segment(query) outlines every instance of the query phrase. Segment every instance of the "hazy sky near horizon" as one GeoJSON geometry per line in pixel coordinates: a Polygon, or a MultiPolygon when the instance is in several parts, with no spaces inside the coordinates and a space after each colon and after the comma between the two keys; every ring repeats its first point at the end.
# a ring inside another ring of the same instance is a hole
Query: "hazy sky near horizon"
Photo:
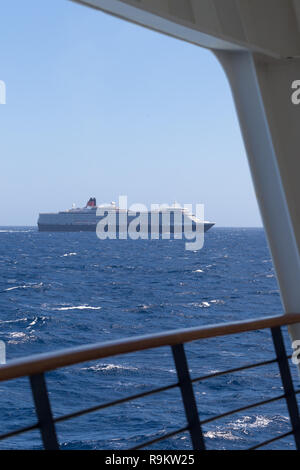
{"type": "Polygon", "coordinates": [[[82,207],[90,196],[96,196],[98,202],[118,201],[119,195],[128,195],[129,203],[182,203],[205,203],[205,218],[216,222],[217,226],[262,226],[230,89],[223,71],[217,60],[211,52],[137,26],[66,0],[15,0],[11,2],[1,0],[0,59],[0,79],[5,81],[7,89],[7,105],[0,105],[0,144],[1,166],[0,205],[0,225],[36,225],[39,212],[56,211],[71,207],[72,203],[82,207]]]}

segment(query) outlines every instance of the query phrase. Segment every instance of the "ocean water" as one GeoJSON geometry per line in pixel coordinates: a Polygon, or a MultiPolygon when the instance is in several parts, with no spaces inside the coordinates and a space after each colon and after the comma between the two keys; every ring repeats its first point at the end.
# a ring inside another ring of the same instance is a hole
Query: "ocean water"
{"type": "MultiPolygon", "coordinates": [[[[204,248],[198,252],[185,251],[183,241],[164,240],[148,241],[117,240],[99,241],[94,233],[40,233],[34,228],[4,228],[0,229],[0,286],[1,298],[0,321],[0,339],[6,342],[7,360],[90,343],[107,341],[166,330],[213,324],[277,314],[282,312],[277,284],[263,229],[230,229],[214,228],[206,234],[204,248]]],[[[54,417],[88,407],[176,382],[176,373],[170,348],[160,348],[81,364],[46,374],[54,417]]],[[[126,449],[186,425],[179,389],[175,389],[81,417],[56,425],[61,449],[126,449]]],[[[205,419],[226,411],[282,394],[282,389],[277,364],[248,371],[244,371],[196,383],[194,387],[200,418],[205,419]]],[[[290,427],[285,403],[281,401],[233,415],[203,427],[207,449],[243,449],[288,431],[290,427]]],[[[274,354],[270,333],[266,330],[194,342],[185,346],[192,377],[272,358],[274,354]]],[[[4,433],[36,422],[28,378],[0,383],[0,432],[4,433]]],[[[39,432],[35,431],[0,442],[0,449],[41,449],[39,432]]],[[[187,432],[153,445],[150,449],[190,449],[192,445],[187,432]]],[[[266,447],[274,449],[291,449],[295,447],[290,437],[266,447]]],[[[299,387],[297,372],[292,365],[295,387],[299,387]]],[[[287,332],[284,332],[288,349],[287,332]]]]}

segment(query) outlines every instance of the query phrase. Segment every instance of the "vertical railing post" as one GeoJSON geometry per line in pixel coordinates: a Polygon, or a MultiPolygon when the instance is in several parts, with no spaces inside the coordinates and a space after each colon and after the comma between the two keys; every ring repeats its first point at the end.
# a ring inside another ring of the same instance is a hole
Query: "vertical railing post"
{"type": "Polygon", "coordinates": [[[30,381],[38,422],[43,443],[45,450],[59,450],[59,446],[58,442],[54,423],[49,399],[44,374],[37,374],[30,377],[30,381]]]}
{"type": "Polygon", "coordinates": [[[289,414],[294,437],[297,450],[300,450],[300,424],[299,411],[296,397],[292,379],[282,334],[280,327],[275,327],[271,329],[274,346],[276,353],[280,373],[285,395],[285,397],[289,414]]]}
{"type": "Polygon", "coordinates": [[[205,445],[202,431],[199,418],[197,407],[192,384],[189,372],[188,365],[183,344],[180,344],[172,346],[172,351],[177,373],[181,393],[188,425],[193,447],[194,450],[205,450],[205,445]]]}

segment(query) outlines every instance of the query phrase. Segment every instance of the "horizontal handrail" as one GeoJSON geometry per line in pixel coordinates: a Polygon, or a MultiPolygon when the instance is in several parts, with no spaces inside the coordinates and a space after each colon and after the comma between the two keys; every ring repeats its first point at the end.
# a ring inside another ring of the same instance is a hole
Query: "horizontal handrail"
{"type": "MultiPolygon", "coordinates": [[[[255,368],[273,364],[277,363],[277,359],[278,358],[274,359],[243,365],[238,367],[215,372],[209,374],[196,377],[191,379],[191,383],[195,383],[209,379],[231,374],[242,371],[253,369],[255,368]]],[[[293,356],[291,355],[285,357],[289,359],[293,356]]]]}
{"type": "Polygon", "coordinates": [[[179,383],[174,383],[169,385],[162,387],[154,389],[150,389],[149,391],[129,396],[109,402],[83,409],[82,410],[65,415],[57,417],[58,418],[53,419],[54,423],[60,422],[79,417],[86,414],[101,410],[106,408],[125,403],[129,401],[133,401],[141,398],[156,394],[173,389],[179,386],[179,383]]]}
{"type": "Polygon", "coordinates": [[[240,407],[223,413],[201,421],[201,425],[203,425],[226,417],[235,414],[237,414],[244,411],[255,408],[281,400],[285,398],[287,396],[284,394],[277,396],[265,400],[240,407]]]}
{"type": "Polygon", "coordinates": [[[0,381],[4,381],[37,374],[76,364],[118,355],[140,351],[148,349],[166,346],[171,346],[197,340],[247,332],[262,329],[271,328],[300,323],[300,314],[286,314],[284,315],[274,316],[257,319],[199,327],[168,331],[149,335],[138,336],[109,342],[92,344],[53,352],[36,355],[10,361],[6,364],[0,366],[0,381]]]}
{"type": "Polygon", "coordinates": [[[39,429],[39,423],[37,423],[32,425],[17,429],[18,430],[11,431],[0,435],[0,440],[8,439],[8,438],[12,437],[29,432],[34,430],[39,429]]]}
{"type": "Polygon", "coordinates": [[[255,450],[274,442],[289,436],[293,434],[293,430],[290,431],[282,434],[281,434],[273,438],[267,440],[263,442],[253,446],[247,449],[248,450],[255,450]]]}
{"type": "Polygon", "coordinates": [[[138,450],[144,448],[144,447],[152,445],[161,441],[175,436],[189,430],[189,428],[187,425],[186,427],[180,428],[178,429],[165,434],[159,437],[142,443],[127,450],[138,450]]]}

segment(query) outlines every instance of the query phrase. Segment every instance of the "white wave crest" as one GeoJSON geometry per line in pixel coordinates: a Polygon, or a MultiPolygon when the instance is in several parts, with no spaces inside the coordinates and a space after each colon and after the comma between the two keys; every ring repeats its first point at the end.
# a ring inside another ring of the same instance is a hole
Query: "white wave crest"
{"type": "Polygon", "coordinates": [[[35,338],[33,335],[29,335],[22,332],[13,332],[8,334],[9,340],[6,342],[9,344],[14,344],[23,343],[34,339],[35,338]]]}
{"type": "Polygon", "coordinates": [[[24,322],[28,320],[27,317],[24,317],[24,318],[13,320],[2,320],[1,319],[0,324],[11,323],[24,322]]]}
{"type": "Polygon", "coordinates": [[[96,365],[88,367],[83,368],[80,370],[90,370],[98,372],[105,372],[117,370],[127,370],[132,371],[139,370],[135,367],[131,366],[126,366],[114,364],[96,364],[96,365]]]}
{"type": "Polygon", "coordinates": [[[5,289],[5,291],[10,291],[20,289],[37,288],[39,288],[43,286],[43,284],[42,282],[38,284],[31,284],[25,285],[27,284],[20,286],[16,286],[5,289]]]}
{"type": "Polygon", "coordinates": [[[75,256],[78,254],[75,252],[69,252],[71,253],[66,253],[63,255],[62,256],[62,257],[75,256]]]}
{"type": "Polygon", "coordinates": [[[209,431],[205,433],[204,432],[204,436],[211,439],[220,438],[228,440],[237,440],[241,439],[241,438],[232,434],[232,432],[228,431],[209,431]]]}
{"type": "Polygon", "coordinates": [[[54,309],[60,311],[75,310],[99,310],[103,307],[97,306],[80,305],[81,306],[73,306],[59,307],[54,309]]]}
{"type": "Polygon", "coordinates": [[[33,232],[33,230],[12,230],[6,229],[8,230],[0,230],[0,233],[26,233],[33,232]]]}
{"type": "Polygon", "coordinates": [[[244,430],[248,429],[257,428],[264,428],[268,426],[272,421],[272,419],[266,417],[261,415],[257,415],[259,416],[252,417],[248,416],[244,416],[243,418],[238,419],[230,424],[230,427],[237,430],[240,429],[244,430]]]}

